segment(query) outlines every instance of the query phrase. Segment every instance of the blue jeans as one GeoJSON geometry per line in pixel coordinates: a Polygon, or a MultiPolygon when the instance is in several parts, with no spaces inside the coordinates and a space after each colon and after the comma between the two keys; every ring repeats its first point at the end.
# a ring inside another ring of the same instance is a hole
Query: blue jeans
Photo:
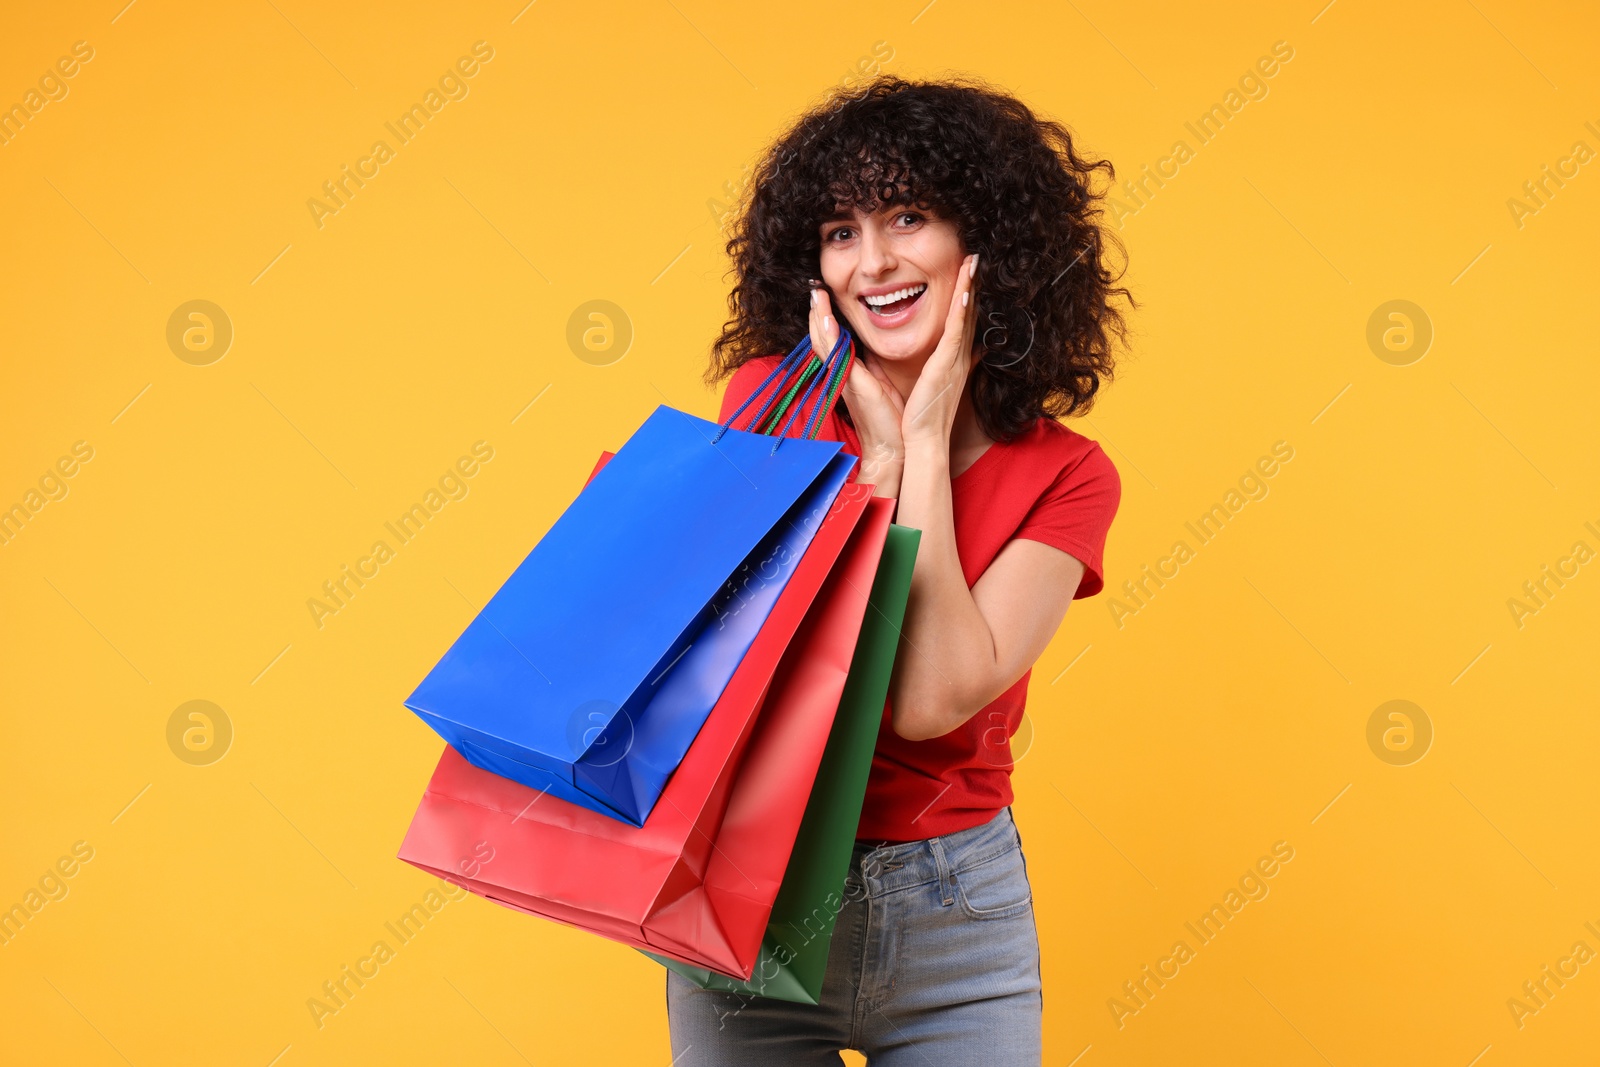
{"type": "Polygon", "coordinates": [[[1008,807],[984,825],[922,841],[879,847],[857,844],[832,940],[820,1004],[808,1005],[703,989],[668,971],[667,1003],[674,1067],[841,1065],[840,1049],[864,1052],[871,1067],[1037,1067],[1041,1060],[1042,999],[1038,947],[1031,893],[1017,830],[1008,807]]]}

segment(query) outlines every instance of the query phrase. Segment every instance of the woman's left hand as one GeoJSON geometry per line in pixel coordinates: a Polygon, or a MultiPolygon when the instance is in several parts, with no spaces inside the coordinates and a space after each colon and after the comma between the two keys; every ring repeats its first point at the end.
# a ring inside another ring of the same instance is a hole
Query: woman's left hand
{"type": "Polygon", "coordinates": [[[906,400],[902,420],[902,440],[908,451],[916,446],[930,444],[948,451],[955,415],[974,361],[973,344],[977,319],[975,275],[979,256],[975,253],[964,259],[960,268],[941,340],[922,370],[910,395],[906,400]]]}

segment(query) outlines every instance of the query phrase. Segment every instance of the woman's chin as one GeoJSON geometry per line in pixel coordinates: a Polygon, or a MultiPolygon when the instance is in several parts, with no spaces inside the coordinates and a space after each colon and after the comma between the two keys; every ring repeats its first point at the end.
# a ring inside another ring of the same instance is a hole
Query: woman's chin
{"type": "Polygon", "coordinates": [[[933,345],[927,343],[927,339],[900,331],[876,329],[852,323],[852,327],[860,343],[876,357],[882,360],[896,362],[912,360],[925,351],[931,353],[933,345]]]}

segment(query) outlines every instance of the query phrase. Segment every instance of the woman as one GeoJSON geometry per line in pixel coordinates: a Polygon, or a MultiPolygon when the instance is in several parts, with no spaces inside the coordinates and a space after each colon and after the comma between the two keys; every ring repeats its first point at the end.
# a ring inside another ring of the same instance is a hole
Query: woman
{"type": "Polygon", "coordinates": [[[722,403],[725,420],[805,331],[820,354],[830,352],[843,317],[857,340],[857,359],[820,434],[861,458],[854,477],[897,501],[896,522],[923,531],[898,655],[820,1005],[811,1006],[699,989],[673,973],[667,977],[674,1064],[840,1064],[839,1049],[860,1049],[874,1065],[1039,1064],[1042,1002],[1032,897],[1010,805],[1011,737],[1022,720],[1029,674],[1074,600],[1101,591],[1103,544],[1120,498],[1119,474],[1099,446],[1056,420],[1089,409],[1124,330],[1104,232],[1092,178],[1111,164],[1081,159],[1068,132],[1007,95],[971,81],[909,82],[882,76],[858,93],[838,93],[804,117],[764,154],[728,246],[737,278],[708,381],[733,374],[722,403]]]}

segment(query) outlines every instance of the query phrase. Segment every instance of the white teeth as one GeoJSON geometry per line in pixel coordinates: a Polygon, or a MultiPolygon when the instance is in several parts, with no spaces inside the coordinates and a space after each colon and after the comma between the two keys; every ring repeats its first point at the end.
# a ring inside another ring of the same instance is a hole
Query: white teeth
{"type": "Polygon", "coordinates": [[[875,296],[867,296],[863,298],[868,305],[875,307],[880,307],[919,294],[926,289],[926,284],[918,284],[900,289],[891,293],[875,296]]]}

